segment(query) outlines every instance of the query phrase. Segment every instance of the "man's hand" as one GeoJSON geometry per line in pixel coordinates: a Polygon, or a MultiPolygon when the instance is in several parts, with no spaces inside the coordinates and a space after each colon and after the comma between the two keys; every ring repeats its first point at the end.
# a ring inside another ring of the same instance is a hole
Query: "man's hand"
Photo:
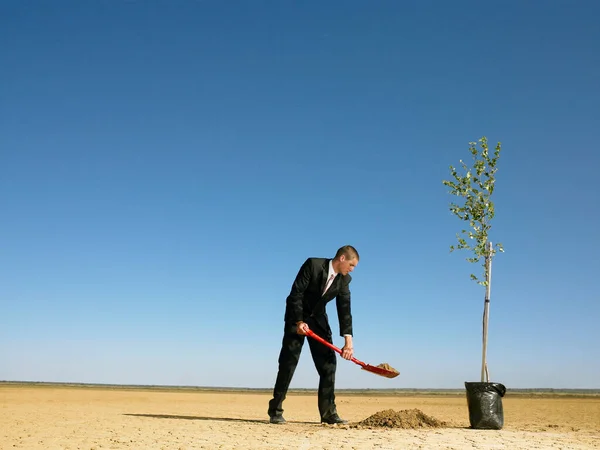
{"type": "Polygon", "coordinates": [[[342,349],[341,357],[349,361],[353,356],[353,347],[352,336],[347,335],[349,336],[344,336],[345,340],[345,344],[343,348],[342,349]]]}
{"type": "Polygon", "coordinates": [[[303,321],[299,321],[296,325],[297,325],[297,334],[302,335],[306,335],[306,331],[310,330],[309,329],[308,325],[304,322],[303,321]]]}

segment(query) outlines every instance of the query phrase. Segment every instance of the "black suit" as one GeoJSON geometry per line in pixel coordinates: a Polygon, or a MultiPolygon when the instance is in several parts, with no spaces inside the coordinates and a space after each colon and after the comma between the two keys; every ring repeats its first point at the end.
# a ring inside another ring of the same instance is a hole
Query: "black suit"
{"type": "MultiPolygon", "coordinates": [[[[279,368],[272,399],[269,403],[268,415],[272,416],[282,414],[282,405],[300,356],[305,337],[296,333],[296,322],[305,321],[312,331],[332,343],[332,334],[325,308],[328,302],[335,298],[339,323],[340,335],[352,334],[351,296],[349,288],[352,276],[337,274],[326,293],[322,295],[328,276],[330,258],[308,258],[301,267],[295,279],[286,302],[284,321],[284,334],[278,362],[279,368]]],[[[318,392],[318,405],[321,418],[325,418],[337,413],[335,403],[334,389],[336,365],[337,361],[335,352],[316,340],[309,338],[309,346],[314,363],[320,377],[318,392]]]]}

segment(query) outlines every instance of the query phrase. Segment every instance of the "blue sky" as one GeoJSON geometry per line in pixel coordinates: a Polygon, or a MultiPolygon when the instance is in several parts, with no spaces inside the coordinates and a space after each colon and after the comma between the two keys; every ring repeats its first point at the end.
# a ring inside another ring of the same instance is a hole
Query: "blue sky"
{"type": "MultiPolygon", "coordinates": [[[[494,260],[487,358],[491,379],[510,387],[600,388],[600,297],[593,281],[599,272],[600,230],[597,135],[600,125],[600,5],[596,2],[305,1],[57,2],[28,1],[0,4],[0,137],[1,276],[0,291],[0,379],[271,388],[275,380],[286,296],[300,264],[309,256],[331,256],[340,245],[354,244],[362,256],[352,281],[355,357],[372,364],[387,362],[402,372],[393,381],[367,373],[351,362],[339,360],[337,388],[462,388],[464,381],[480,380],[483,289],[468,279],[474,268],[464,260],[468,255],[448,251],[462,225],[447,209],[451,198],[441,181],[449,176],[448,166],[469,158],[468,143],[484,136],[503,145],[494,197],[497,213],[490,238],[503,243],[506,251],[494,260]]],[[[319,380],[306,347],[291,387],[315,388],[319,380]]],[[[327,306],[335,335],[339,331],[334,304],[327,306]]]]}

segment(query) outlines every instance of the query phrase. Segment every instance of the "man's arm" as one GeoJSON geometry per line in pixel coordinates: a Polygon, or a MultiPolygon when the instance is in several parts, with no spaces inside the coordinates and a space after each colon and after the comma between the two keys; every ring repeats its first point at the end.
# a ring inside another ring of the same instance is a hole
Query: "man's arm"
{"type": "Polygon", "coordinates": [[[338,294],[336,297],[336,302],[340,332],[340,336],[348,335],[352,336],[353,332],[351,308],[351,295],[349,285],[352,279],[350,275],[346,275],[342,281],[342,285],[338,294]]]}
{"type": "Polygon", "coordinates": [[[351,296],[349,288],[349,284],[351,280],[351,275],[346,275],[339,293],[336,298],[336,302],[340,331],[340,335],[344,337],[345,341],[341,356],[345,359],[350,359],[353,355],[353,342],[352,335],[353,331],[351,309],[351,296]]]}
{"type": "Polygon", "coordinates": [[[309,285],[312,274],[312,270],[310,258],[308,258],[301,267],[294,281],[289,295],[286,300],[287,305],[291,312],[293,321],[297,324],[303,321],[303,295],[309,285]]]}

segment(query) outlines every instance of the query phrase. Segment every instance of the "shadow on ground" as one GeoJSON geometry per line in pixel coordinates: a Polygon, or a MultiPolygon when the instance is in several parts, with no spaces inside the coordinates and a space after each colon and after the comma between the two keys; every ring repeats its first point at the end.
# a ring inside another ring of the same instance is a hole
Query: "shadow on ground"
{"type": "MultiPolygon", "coordinates": [[[[263,420],[234,418],[218,417],[191,416],[179,415],[155,414],[140,414],[126,413],[122,415],[128,416],[141,417],[160,419],[169,419],[192,420],[219,421],[233,422],[250,423],[260,423],[262,424],[269,423],[268,419],[263,420]]],[[[288,421],[288,419],[287,423],[292,424],[318,424],[318,422],[288,421]]]]}

